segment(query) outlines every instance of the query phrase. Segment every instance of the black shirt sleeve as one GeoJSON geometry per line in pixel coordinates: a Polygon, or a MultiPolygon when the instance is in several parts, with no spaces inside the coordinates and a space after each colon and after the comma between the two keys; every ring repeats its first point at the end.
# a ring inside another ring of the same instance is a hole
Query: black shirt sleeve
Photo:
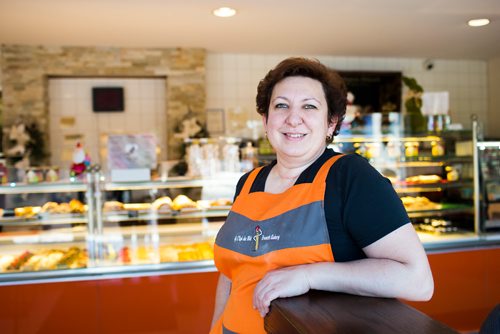
{"type": "Polygon", "coordinates": [[[361,156],[354,154],[344,156],[335,163],[330,170],[326,181],[327,183],[325,195],[325,211],[332,250],[336,261],[349,261],[366,257],[362,249],[402,226],[410,221],[405,209],[389,180],[384,177],[361,156]]]}

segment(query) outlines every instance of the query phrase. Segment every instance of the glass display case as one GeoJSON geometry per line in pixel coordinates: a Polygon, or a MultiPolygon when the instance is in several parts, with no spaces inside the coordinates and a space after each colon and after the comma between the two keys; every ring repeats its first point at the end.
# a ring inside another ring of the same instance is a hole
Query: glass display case
{"type": "Polygon", "coordinates": [[[241,173],[220,173],[209,178],[171,177],[160,180],[144,182],[108,182],[100,172],[90,172],[83,181],[76,179],[52,182],[1,184],[0,189],[1,212],[0,221],[0,284],[7,284],[38,281],[76,280],[91,277],[110,277],[133,273],[153,271],[158,272],[165,271],[188,272],[213,270],[213,242],[216,234],[225,218],[232,203],[234,188],[241,173]]]}
{"type": "Polygon", "coordinates": [[[496,232],[500,231],[500,141],[480,141],[477,143],[478,153],[480,192],[481,190],[480,199],[480,220],[481,230],[484,232],[496,232]]]}
{"type": "Polygon", "coordinates": [[[77,270],[88,266],[87,243],[89,239],[88,229],[90,217],[87,202],[91,195],[88,185],[84,182],[72,179],[65,182],[21,183],[11,183],[0,186],[0,200],[2,204],[0,223],[0,273],[11,273],[56,270],[77,270]]]}
{"type": "Polygon", "coordinates": [[[477,232],[474,220],[474,167],[473,150],[474,146],[472,131],[445,131],[438,134],[415,136],[407,136],[396,134],[385,134],[365,136],[361,135],[342,135],[336,138],[332,146],[334,150],[346,153],[357,153],[365,157],[379,172],[390,180],[406,208],[412,222],[424,241],[429,240],[436,236],[460,236],[473,235],[477,232]]]}

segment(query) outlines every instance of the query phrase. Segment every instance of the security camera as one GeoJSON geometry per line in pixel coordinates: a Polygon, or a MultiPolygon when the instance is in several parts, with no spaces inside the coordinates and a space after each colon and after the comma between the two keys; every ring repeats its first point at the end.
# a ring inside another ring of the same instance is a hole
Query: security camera
{"type": "Polygon", "coordinates": [[[435,64],[434,65],[434,61],[430,59],[426,59],[423,63],[423,68],[428,71],[429,71],[433,69],[435,64]]]}

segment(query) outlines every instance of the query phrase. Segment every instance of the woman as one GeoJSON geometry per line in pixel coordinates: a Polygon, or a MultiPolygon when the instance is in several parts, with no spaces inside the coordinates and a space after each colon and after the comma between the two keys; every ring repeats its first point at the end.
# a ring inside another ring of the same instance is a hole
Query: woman
{"type": "Polygon", "coordinates": [[[211,333],[264,333],[263,318],[268,312],[271,301],[277,298],[301,295],[312,289],[342,292],[367,296],[403,298],[409,300],[429,300],[433,292],[433,281],[426,255],[401,202],[388,180],[383,177],[362,158],[356,155],[343,155],[326,148],[338,132],[345,112],[347,94],[345,84],[337,74],[317,61],[301,58],[290,58],[280,62],[258,85],[257,108],[262,117],[267,136],[276,153],[276,161],[245,174],[238,183],[234,204],[227,220],[220,230],[215,243],[215,263],[220,272],[211,333]]]}

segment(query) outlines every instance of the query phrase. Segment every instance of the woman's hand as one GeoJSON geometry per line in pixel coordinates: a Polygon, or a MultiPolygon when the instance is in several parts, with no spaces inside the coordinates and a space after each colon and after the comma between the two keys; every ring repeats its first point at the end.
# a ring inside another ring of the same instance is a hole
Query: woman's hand
{"type": "Polygon", "coordinates": [[[256,286],[253,297],[253,307],[258,310],[261,316],[263,317],[268,313],[270,304],[274,299],[282,297],[290,297],[304,294],[310,290],[310,285],[307,273],[307,265],[299,265],[297,266],[287,267],[268,272],[256,286]]]}

